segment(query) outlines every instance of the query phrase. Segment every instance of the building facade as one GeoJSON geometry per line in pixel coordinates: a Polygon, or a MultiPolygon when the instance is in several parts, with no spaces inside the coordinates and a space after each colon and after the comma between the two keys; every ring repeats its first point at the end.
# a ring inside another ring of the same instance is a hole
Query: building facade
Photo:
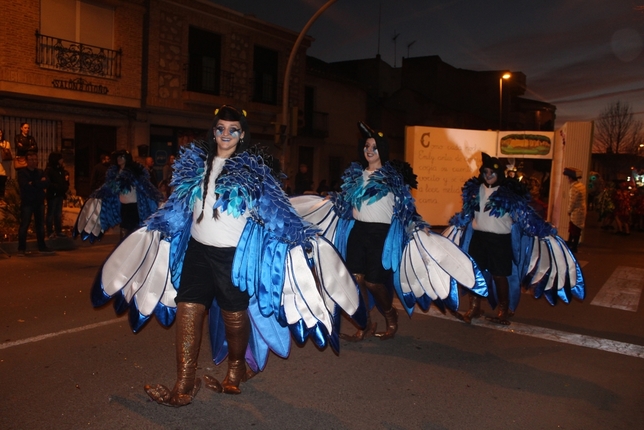
{"type": "MultiPolygon", "coordinates": [[[[12,31],[0,32],[0,126],[12,144],[22,122],[28,122],[39,145],[40,162],[43,167],[50,151],[62,151],[71,177],[72,187],[78,195],[87,196],[92,167],[98,162],[102,152],[110,153],[117,149],[127,149],[140,161],[147,156],[155,158],[155,166],[160,172],[169,155],[177,153],[180,146],[205,135],[211,124],[214,109],[223,104],[231,104],[247,110],[253,141],[264,143],[270,151],[297,150],[292,147],[275,146],[275,124],[282,109],[282,91],[287,61],[298,34],[203,0],[24,0],[4,5],[4,21],[11,24],[12,31]]],[[[305,37],[295,57],[291,71],[287,104],[296,108],[304,105],[305,52],[312,40],[305,37]]],[[[290,154],[277,154],[287,160],[290,154]]]]}
{"type": "Polygon", "coordinates": [[[289,76],[288,93],[284,98],[284,78],[297,33],[204,0],[23,0],[4,4],[4,20],[12,31],[0,32],[0,126],[12,145],[22,122],[28,122],[39,145],[41,167],[51,151],[62,151],[74,191],[83,198],[90,194],[90,173],[102,154],[127,148],[139,162],[151,155],[159,175],[167,159],[192,140],[204,138],[212,120],[214,108],[228,103],[247,110],[253,142],[260,143],[281,160],[286,176],[294,178],[300,164],[307,164],[314,184],[337,182],[349,162],[356,159],[357,121],[365,121],[388,136],[392,158],[404,159],[405,126],[412,125],[478,129],[553,130],[555,106],[521,97],[526,91],[526,76],[516,71],[509,81],[500,81],[501,71],[469,71],[450,66],[436,56],[405,58],[400,68],[392,67],[378,57],[329,64],[305,55],[313,39],[305,37],[296,51],[289,76]],[[281,127],[283,110],[288,114],[288,128],[281,127]]]}

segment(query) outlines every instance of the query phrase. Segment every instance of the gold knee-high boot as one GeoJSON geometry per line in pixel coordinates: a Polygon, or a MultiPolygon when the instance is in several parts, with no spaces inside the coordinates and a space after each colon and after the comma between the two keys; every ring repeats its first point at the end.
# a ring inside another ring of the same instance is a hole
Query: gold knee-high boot
{"type": "Polygon", "coordinates": [[[398,318],[396,309],[393,306],[393,298],[389,293],[385,285],[383,284],[376,284],[365,281],[365,285],[374,298],[380,310],[383,314],[386,320],[387,328],[385,332],[378,332],[374,335],[382,340],[393,338],[398,329],[398,318]]]}
{"type": "Polygon", "coordinates": [[[203,328],[203,321],[206,310],[203,304],[181,302],[177,305],[176,324],[176,349],[177,371],[177,380],[172,391],[162,385],[146,385],[144,388],[147,394],[155,401],[162,405],[179,407],[189,404],[197,393],[201,385],[200,379],[196,378],[196,372],[203,328]]]}
{"type": "Polygon", "coordinates": [[[495,276],[494,279],[496,290],[498,302],[498,306],[497,317],[486,318],[491,322],[504,325],[510,325],[510,321],[508,320],[509,304],[509,285],[507,277],[501,276],[495,276]]]}
{"type": "Polygon", "coordinates": [[[220,383],[213,377],[208,375],[204,375],[205,384],[207,388],[211,389],[217,392],[229,394],[240,394],[239,384],[246,381],[256,374],[253,371],[246,368],[245,353],[248,345],[250,334],[250,320],[246,310],[242,311],[231,312],[222,310],[222,315],[225,327],[226,338],[228,345],[228,367],[227,374],[224,380],[220,383]]]}
{"type": "Polygon", "coordinates": [[[481,297],[473,293],[469,293],[469,297],[470,305],[469,309],[465,315],[463,315],[463,321],[471,325],[471,320],[474,318],[478,318],[482,315],[481,304],[481,297]]]}
{"type": "Polygon", "coordinates": [[[364,276],[363,274],[353,274],[359,287],[359,290],[366,308],[367,316],[367,321],[364,329],[358,328],[355,334],[351,335],[340,333],[339,337],[347,341],[356,342],[361,341],[368,336],[373,335],[376,329],[376,324],[371,321],[369,309],[369,300],[368,291],[365,285],[364,276]]]}

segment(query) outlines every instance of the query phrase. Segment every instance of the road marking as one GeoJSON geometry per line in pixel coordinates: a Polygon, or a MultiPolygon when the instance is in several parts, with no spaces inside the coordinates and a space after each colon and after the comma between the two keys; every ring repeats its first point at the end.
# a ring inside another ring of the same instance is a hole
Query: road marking
{"type": "MultiPolygon", "coordinates": [[[[588,336],[531,326],[515,322],[508,326],[491,323],[484,319],[472,319],[472,325],[518,334],[564,343],[612,352],[639,358],[644,358],[644,346],[626,343],[588,336]]],[[[0,344],[0,350],[29,343],[33,343],[67,334],[75,333],[117,323],[123,322],[122,317],[111,320],[62,331],[0,344]]],[[[438,317],[456,322],[461,322],[453,316],[444,314],[432,306],[428,312],[414,312],[415,315],[438,317]]],[[[394,306],[400,310],[404,311],[401,305],[394,301],[394,306]]]]}
{"type": "MultiPolygon", "coordinates": [[[[473,325],[481,326],[492,329],[528,336],[585,347],[626,355],[638,358],[644,358],[644,346],[637,345],[589,336],[532,326],[515,322],[512,322],[510,326],[505,326],[489,322],[484,318],[480,318],[471,320],[473,325]]],[[[457,322],[462,322],[453,316],[448,314],[444,314],[432,305],[428,313],[416,312],[413,314],[424,315],[446,319],[457,322]]],[[[402,306],[396,303],[394,306],[403,311],[402,306]]]]}
{"type": "Polygon", "coordinates": [[[115,319],[111,320],[75,328],[33,337],[5,343],[0,344],[0,350],[8,348],[25,344],[38,342],[44,340],[62,335],[67,334],[75,333],[100,327],[116,323],[124,322],[120,317],[115,319]]]}
{"type": "Polygon", "coordinates": [[[591,302],[591,305],[620,309],[637,313],[641,292],[644,285],[644,269],[624,266],[618,266],[591,302]]]}

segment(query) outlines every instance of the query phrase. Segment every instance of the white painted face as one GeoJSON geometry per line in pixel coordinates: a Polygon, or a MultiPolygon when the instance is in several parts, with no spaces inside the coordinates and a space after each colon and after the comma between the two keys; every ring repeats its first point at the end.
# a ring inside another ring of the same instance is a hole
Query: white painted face
{"type": "Polygon", "coordinates": [[[491,186],[491,185],[495,184],[498,179],[498,175],[497,174],[493,169],[487,167],[483,169],[483,177],[486,183],[491,186]]]}
{"type": "Polygon", "coordinates": [[[241,125],[239,121],[228,121],[220,119],[214,129],[214,135],[218,150],[217,155],[222,158],[228,158],[233,154],[238,144],[244,135],[241,125]]]}
{"type": "Polygon", "coordinates": [[[373,138],[368,138],[365,143],[364,148],[364,154],[365,158],[369,164],[369,165],[380,164],[381,162],[375,139],[373,138]]]}

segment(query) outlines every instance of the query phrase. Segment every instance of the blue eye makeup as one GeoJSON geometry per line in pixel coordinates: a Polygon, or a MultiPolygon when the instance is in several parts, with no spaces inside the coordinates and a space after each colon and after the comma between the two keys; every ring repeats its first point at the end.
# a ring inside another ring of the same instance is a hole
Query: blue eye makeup
{"type": "MultiPolygon", "coordinates": [[[[239,137],[241,133],[241,129],[234,127],[230,127],[228,130],[229,135],[233,137],[239,137]]],[[[216,127],[215,128],[215,134],[218,136],[222,136],[226,130],[224,126],[218,126],[216,127]]]]}

